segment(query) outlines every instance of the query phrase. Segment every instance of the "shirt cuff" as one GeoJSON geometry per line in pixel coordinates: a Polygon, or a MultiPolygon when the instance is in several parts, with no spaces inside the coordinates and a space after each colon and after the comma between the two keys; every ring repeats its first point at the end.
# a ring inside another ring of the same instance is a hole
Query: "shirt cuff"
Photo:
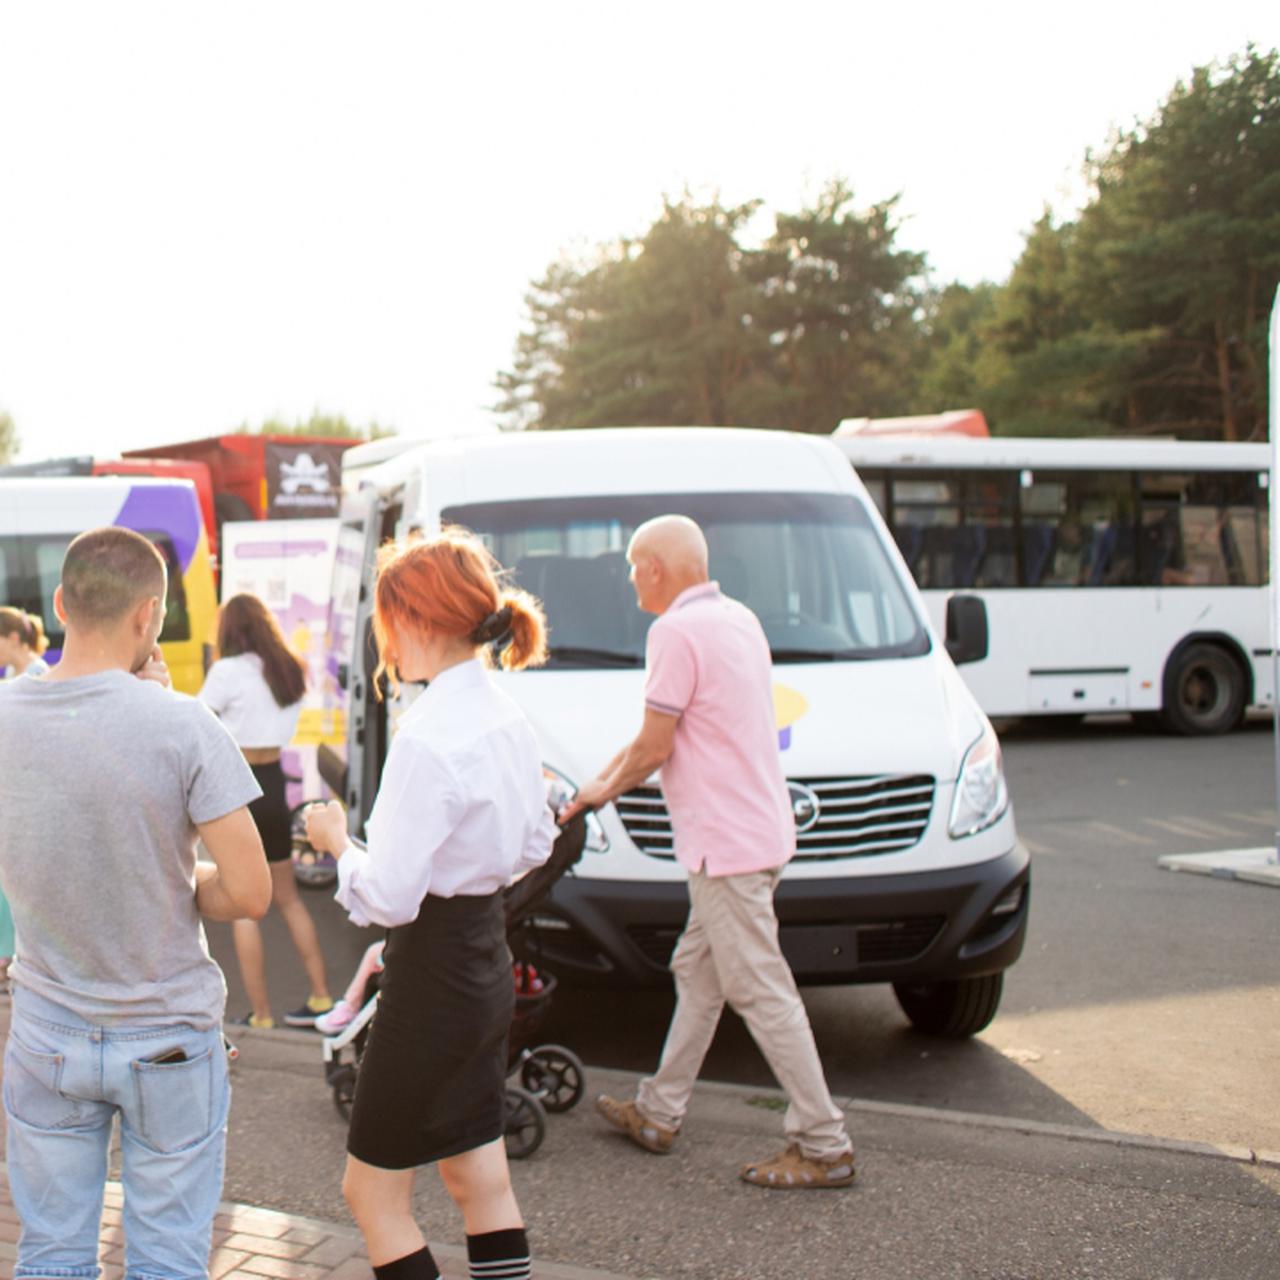
{"type": "Polygon", "coordinates": [[[368,862],[368,851],[348,842],[338,859],[338,887],[335,894],[336,901],[346,909],[352,922],[361,927],[368,926],[371,922],[362,909],[355,891],[353,880],[368,862]]]}

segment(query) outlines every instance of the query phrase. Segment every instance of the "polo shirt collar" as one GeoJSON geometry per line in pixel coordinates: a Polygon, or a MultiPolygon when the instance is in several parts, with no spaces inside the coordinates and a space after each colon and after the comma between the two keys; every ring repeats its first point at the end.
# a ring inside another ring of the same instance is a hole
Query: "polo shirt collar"
{"type": "Polygon", "coordinates": [[[702,599],[718,597],[720,593],[720,587],[718,581],[713,580],[708,582],[694,585],[685,589],[674,598],[667,611],[673,611],[702,599]]]}

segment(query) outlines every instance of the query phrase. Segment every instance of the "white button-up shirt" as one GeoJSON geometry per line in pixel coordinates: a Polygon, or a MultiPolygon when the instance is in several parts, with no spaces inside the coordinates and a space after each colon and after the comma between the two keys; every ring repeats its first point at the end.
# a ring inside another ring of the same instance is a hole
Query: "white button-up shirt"
{"type": "Polygon", "coordinates": [[[402,716],[389,751],[375,805],[367,826],[367,850],[350,844],[339,861],[337,899],[357,925],[398,926],[415,920],[425,896],[487,895],[505,887],[517,875],[547,861],[555,834],[555,822],[548,804],[539,748],[532,729],[520,708],[494,685],[479,659],[443,670],[402,716]]]}

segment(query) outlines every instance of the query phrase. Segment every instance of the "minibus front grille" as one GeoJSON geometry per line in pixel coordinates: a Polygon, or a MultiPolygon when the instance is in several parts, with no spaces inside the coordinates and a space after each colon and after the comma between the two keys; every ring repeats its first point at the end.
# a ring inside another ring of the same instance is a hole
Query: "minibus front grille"
{"type": "MultiPolygon", "coordinates": [[[[878,920],[839,922],[840,926],[856,932],[856,970],[864,970],[877,965],[904,964],[917,960],[928,950],[946,923],[946,918],[940,914],[893,920],[878,920]]],[[[675,926],[634,924],[627,927],[628,936],[649,963],[658,968],[667,968],[681,929],[675,926]]],[[[793,940],[802,946],[805,931],[825,926],[803,921],[783,920],[780,924],[780,938],[784,953],[790,950],[793,940]]],[[[814,970],[812,963],[797,965],[793,960],[793,969],[802,976],[814,970]]]]}
{"type": "MultiPolygon", "coordinates": [[[[928,775],[879,775],[849,778],[815,778],[794,780],[817,797],[817,818],[808,829],[797,832],[797,859],[819,860],[878,855],[897,852],[916,846],[928,825],[934,801],[935,779],[928,775]]],[[[655,858],[674,859],[671,820],[660,788],[645,786],[623,794],[615,802],[622,823],[633,843],[644,853],[655,858]]]]}

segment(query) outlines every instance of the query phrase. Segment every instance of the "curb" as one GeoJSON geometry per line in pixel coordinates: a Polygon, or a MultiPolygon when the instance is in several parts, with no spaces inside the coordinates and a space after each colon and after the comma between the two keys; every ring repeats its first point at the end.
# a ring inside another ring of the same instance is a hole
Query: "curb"
{"type": "MultiPolygon", "coordinates": [[[[941,1123],[1123,1148],[1199,1157],[1269,1168],[1280,1168],[1280,1152],[1253,1148],[1244,1145],[1171,1138],[1129,1132],[1052,1123],[994,1114],[962,1111],[844,1096],[833,1099],[843,1111],[941,1123]]],[[[697,1093],[710,1093],[741,1100],[762,1099],[784,1103],[786,1096],[780,1089],[701,1080],[696,1085],[697,1093]]],[[[236,1026],[237,1037],[242,1034],[279,1043],[303,1044],[308,1034],[318,1040],[318,1034],[303,1030],[279,1028],[267,1030],[236,1026]]],[[[609,1068],[593,1068],[620,1078],[639,1082],[646,1073],[609,1068]]]]}
{"type": "MultiPolygon", "coordinates": [[[[835,1104],[848,1114],[879,1115],[1050,1138],[1213,1159],[1270,1168],[1280,1168],[1280,1152],[1256,1149],[1243,1145],[1168,1138],[1099,1128],[1095,1129],[991,1114],[951,1110],[911,1104],[891,1103],[849,1096],[834,1098],[835,1104]]],[[[714,1094],[748,1103],[764,1101],[780,1109],[785,1105],[786,1095],[779,1089],[698,1080],[696,1090],[701,1095],[714,1094]]],[[[612,1076],[639,1081],[644,1073],[607,1069],[612,1076]]]]}

